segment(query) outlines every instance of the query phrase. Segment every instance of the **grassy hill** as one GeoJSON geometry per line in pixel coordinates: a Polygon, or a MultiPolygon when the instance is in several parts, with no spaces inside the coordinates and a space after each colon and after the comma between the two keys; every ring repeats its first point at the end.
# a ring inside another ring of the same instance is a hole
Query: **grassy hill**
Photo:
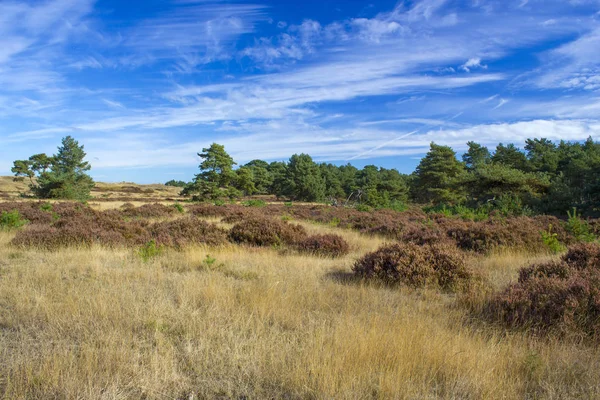
{"type": "MultiPolygon", "coordinates": [[[[92,201],[138,201],[136,202],[168,201],[177,198],[181,189],[176,187],[168,186],[161,184],[139,184],[127,182],[111,183],[96,182],[95,187],[91,190],[92,201]]],[[[0,200],[5,199],[12,199],[19,198],[21,194],[28,192],[29,180],[24,180],[16,183],[11,176],[0,176],[0,200]]]]}

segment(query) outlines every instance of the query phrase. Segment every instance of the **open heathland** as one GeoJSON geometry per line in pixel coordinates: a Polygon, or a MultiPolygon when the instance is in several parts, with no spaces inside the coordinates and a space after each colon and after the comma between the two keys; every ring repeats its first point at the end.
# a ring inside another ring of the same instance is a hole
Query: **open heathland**
{"type": "Polygon", "coordinates": [[[552,217],[491,217],[477,222],[411,208],[405,211],[362,211],[340,207],[294,204],[178,204],[164,200],[145,204],[119,201],[84,204],[68,202],[6,201],[0,204],[0,397],[7,399],[54,398],[118,399],[261,398],[459,398],[463,399],[546,398],[596,398],[600,396],[600,352],[598,345],[600,246],[583,242],[569,229],[569,222],[552,217]]]}

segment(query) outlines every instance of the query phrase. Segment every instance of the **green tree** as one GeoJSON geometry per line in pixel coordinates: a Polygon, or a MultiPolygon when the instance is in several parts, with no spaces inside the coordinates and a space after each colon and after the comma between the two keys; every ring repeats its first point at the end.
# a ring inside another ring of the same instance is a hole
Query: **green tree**
{"type": "Polygon", "coordinates": [[[320,171],[325,183],[325,196],[328,198],[332,198],[336,199],[345,197],[345,193],[342,187],[340,178],[341,174],[339,168],[332,164],[323,163],[319,165],[320,171]]]}
{"type": "Polygon", "coordinates": [[[342,188],[345,193],[345,197],[348,198],[352,193],[356,192],[359,188],[357,184],[357,179],[358,169],[350,164],[346,164],[339,167],[340,173],[340,180],[342,188]]]}
{"type": "Polygon", "coordinates": [[[86,156],[83,145],[79,145],[78,141],[70,136],[66,136],[62,141],[57,153],[53,157],[49,158],[42,154],[37,155],[32,157],[32,166],[40,172],[37,182],[33,189],[35,194],[41,198],[59,198],[84,201],[89,198],[90,192],[94,185],[94,181],[86,172],[91,169],[90,164],[84,160],[86,156]]]}
{"type": "Polygon", "coordinates": [[[438,145],[432,142],[429,151],[426,156],[422,159],[415,172],[415,176],[412,195],[415,200],[422,203],[445,204],[454,204],[461,203],[465,198],[464,190],[461,185],[465,177],[465,166],[456,158],[456,154],[450,147],[438,145]]]}
{"type": "Polygon", "coordinates": [[[241,191],[245,195],[247,196],[255,194],[257,191],[254,181],[252,169],[249,167],[243,166],[236,171],[235,188],[241,191]]]}
{"type": "Polygon", "coordinates": [[[473,170],[479,166],[487,164],[491,161],[491,155],[487,147],[481,145],[472,141],[467,142],[468,148],[467,152],[463,154],[462,158],[468,170],[473,170]]]}
{"type": "Polygon", "coordinates": [[[15,175],[15,179],[20,181],[25,177],[29,178],[30,182],[30,186],[34,186],[33,177],[35,177],[35,173],[32,168],[31,162],[28,160],[17,160],[13,162],[13,166],[10,171],[15,175]]]}
{"type": "Polygon", "coordinates": [[[513,144],[505,145],[501,143],[496,147],[496,151],[492,157],[492,162],[502,164],[506,166],[524,171],[528,169],[528,161],[526,155],[518,148],[513,144]]]}
{"type": "Polygon", "coordinates": [[[536,172],[543,172],[553,174],[557,173],[560,157],[557,147],[554,143],[547,139],[543,138],[539,139],[527,139],[526,142],[525,149],[527,152],[527,156],[529,163],[530,170],[536,172]]]}
{"type": "MultiPolygon", "coordinates": [[[[185,187],[182,192],[182,195],[193,195],[196,200],[205,200],[209,199],[216,200],[226,195],[226,189],[235,177],[232,166],[236,165],[233,159],[225,150],[224,146],[214,143],[208,148],[203,148],[201,153],[197,154],[202,160],[199,168],[201,172],[195,176],[195,180],[185,187]]],[[[229,192],[230,195],[235,192],[229,192]]]]}
{"type": "Polygon", "coordinates": [[[468,180],[471,196],[480,203],[503,196],[519,199],[528,204],[532,199],[539,198],[546,192],[550,185],[549,179],[546,175],[539,173],[531,173],[523,171],[501,164],[492,163],[487,165],[480,166],[473,171],[468,180]]]}
{"type": "Polygon", "coordinates": [[[269,164],[268,170],[272,177],[272,182],[269,188],[269,194],[275,195],[278,198],[286,196],[286,189],[289,185],[288,184],[288,169],[286,163],[277,161],[274,161],[269,164]]]}
{"type": "Polygon", "coordinates": [[[325,195],[325,182],[321,174],[319,166],[315,163],[309,155],[305,154],[295,154],[291,157],[287,167],[287,178],[284,189],[287,196],[295,200],[308,201],[320,201],[324,199],[325,195]]]}
{"type": "Polygon", "coordinates": [[[269,170],[269,163],[262,160],[253,160],[243,166],[250,169],[252,173],[254,184],[256,188],[256,192],[260,194],[268,194],[273,183],[273,174],[269,170]]]}
{"type": "Polygon", "coordinates": [[[31,163],[31,168],[35,171],[42,173],[44,173],[52,166],[55,161],[53,157],[48,157],[45,153],[42,153],[31,156],[29,160],[31,163]]]}
{"type": "Polygon", "coordinates": [[[176,180],[173,179],[168,181],[165,184],[165,186],[177,187],[184,188],[188,183],[184,182],[186,181],[176,180]]]}

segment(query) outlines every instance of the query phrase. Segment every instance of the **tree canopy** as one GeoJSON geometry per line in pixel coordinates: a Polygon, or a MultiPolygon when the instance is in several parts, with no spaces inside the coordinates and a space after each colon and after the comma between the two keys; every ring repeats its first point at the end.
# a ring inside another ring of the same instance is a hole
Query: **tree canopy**
{"type": "Polygon", "coordinates": [[[94,185],[94,181],[86,172],[91,169],[90,164],[84,160],[86,156],[83,145],[70,136],[66,136],[59,147],[57,154],[50,157],[45,154],[35,154],[27,160],[14,160],[12,171],[16,177],[29,177],[31,191],[39,198],[53,198],[77,200],[85,200],[89,198],[90,192],[94,185]]]}

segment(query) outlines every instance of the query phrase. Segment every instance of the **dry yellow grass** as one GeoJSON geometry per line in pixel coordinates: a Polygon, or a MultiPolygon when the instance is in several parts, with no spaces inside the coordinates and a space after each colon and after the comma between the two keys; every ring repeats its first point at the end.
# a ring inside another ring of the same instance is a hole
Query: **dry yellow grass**
{"type": "MultiPolygon", "coordinates": [[[[4,399],[59,398],[105,399],[274,398],[354,399],[429,399],[598,398],[600,394],[600,351],[583,344],[533,339],[524,333],[507,334],[491,326],[469,323],[467,310],[457,306],[455,297],[430,290],[393,289],[355,283],[345,280],[355,258],[382,245],[383,240],[319,225],[305,224],[311,232],[334,231],[341,234],[352,244],[352,254],[337,260],[279,252],[273,249],[251,249],[235,246],[216,248],[195,247],[182,252],[167,252],[144,264],[134,250],[68,249],[56,252],[24,251],[10,247],[11,233],[0,233],[0,392],[4,399]],[[217,260],[210,266],[204,260],[207,254],[217,260]]],[[[517,266],[526,263],[532,256],[504,255],[478,260],[476,266],[499,286],[515,278],[517,266]]]]}
{"type": "MultiPolygon", "coordinates": [[[[110,183],[96,182],[94,187],[91,192],[91,202],[97,201],[96,208],[101,209],[114,208],[118,207],[126,202],[130,202],[136,205],[148,203],[149,201],[163,203],[173,203],[173,201],[168,199],[178,198],[181,188],[156,184],[151,184],[143,185],[125,182],[117,183],[110,183]],[[114,198],[127,198],[127,201],[106,201],[114,198]]],[[[19,199],[21,194],[29,194],[29,179],[15,182],[12,176],[0,176],[0,201],[7,201],[19,199]]],[[[34,199],[31,201],[39,201],[34,199]]]]}

